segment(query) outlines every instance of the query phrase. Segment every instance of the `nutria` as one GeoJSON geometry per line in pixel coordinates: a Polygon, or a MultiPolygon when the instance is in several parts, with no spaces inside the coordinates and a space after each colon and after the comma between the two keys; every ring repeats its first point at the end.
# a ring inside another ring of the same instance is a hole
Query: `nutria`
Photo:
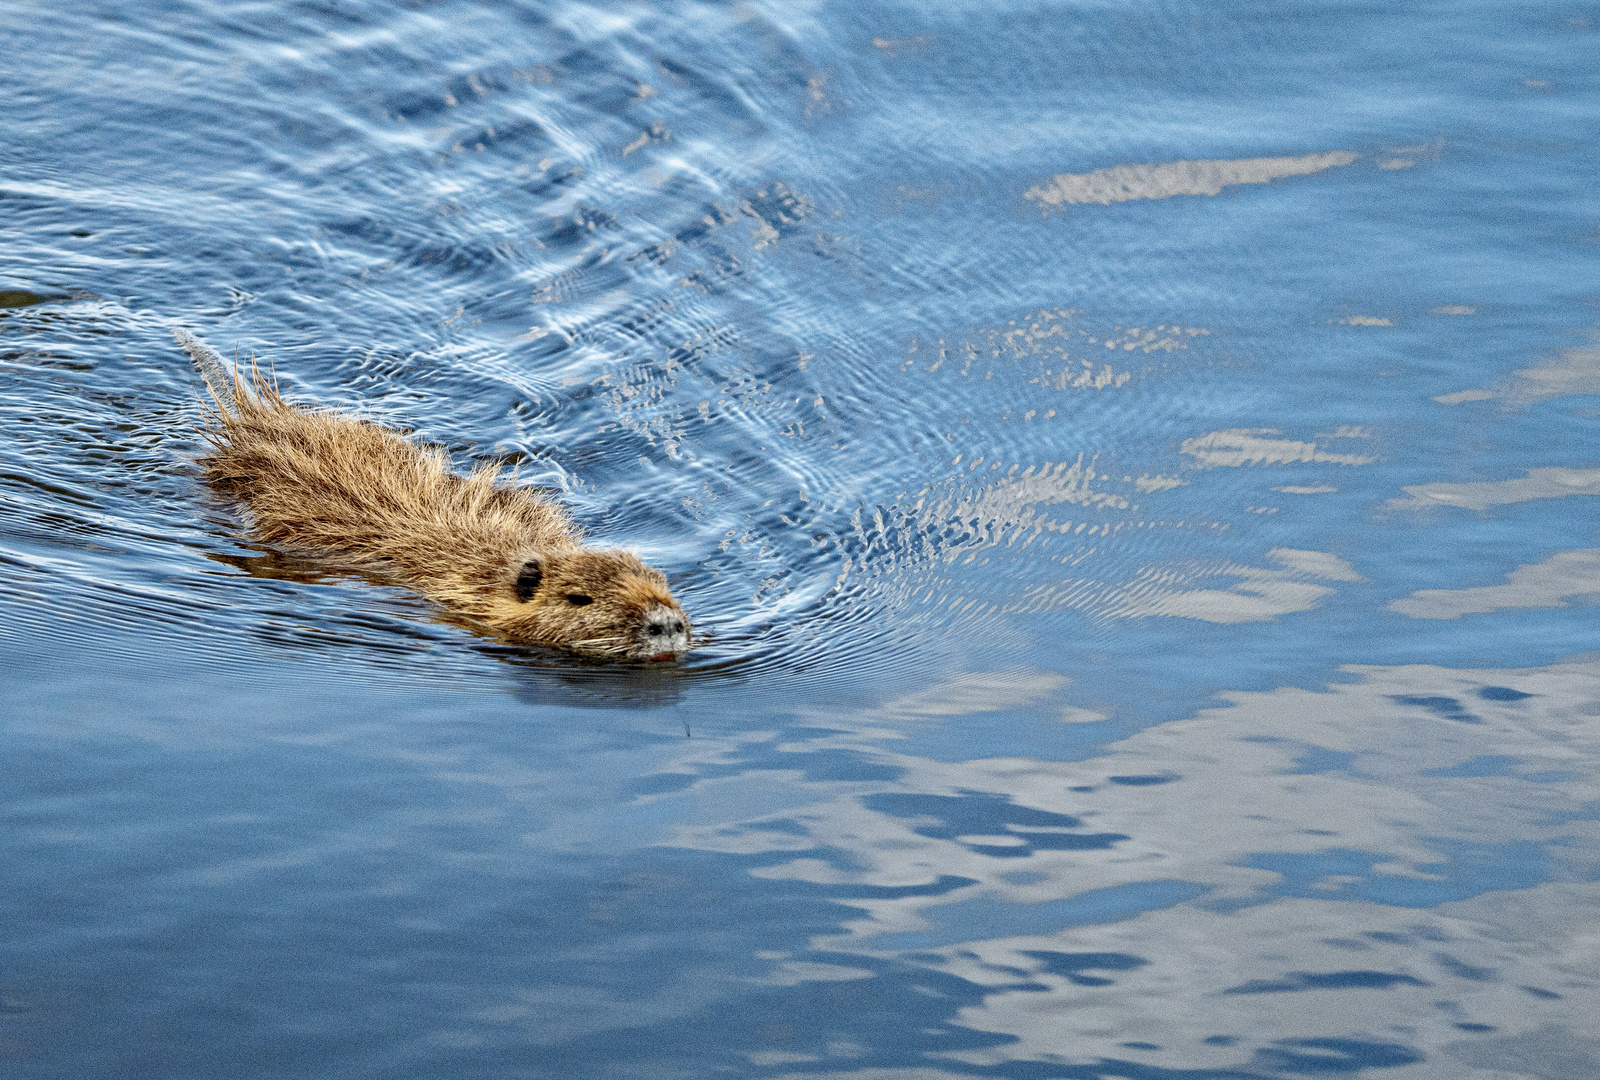
{"type": "Polygon", "coordinates": [[[538,493],[501,482],[499,466],[480,467],[465,478],[452,472],[442,450],[422,448],[376,423],[285,402],[273,382],[255,371],[247,384],[237,369],[230,375],[218,353],[179,327],[173,332],[200,372],[214,400],[201,431],[212,450],[202,461],[207,479],[219,493],[244,505],[257,538],[377,571],[515,643],[556,646],[595,657],[632,660],[672,659],[690,648],[691,626],[661,574],[627,552],[586,548],[566,511],[538,493]]]}

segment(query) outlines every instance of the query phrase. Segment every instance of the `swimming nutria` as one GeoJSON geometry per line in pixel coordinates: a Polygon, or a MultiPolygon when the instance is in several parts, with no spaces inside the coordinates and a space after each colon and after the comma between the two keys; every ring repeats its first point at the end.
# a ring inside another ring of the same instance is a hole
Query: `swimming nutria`
{"type": "Polygon", "coordinates": [[[518,643],[558,646],[593,656],[631,660],[672,659],[690,648],[691,624],[669,591],[665,577],[628,552],[583,548],[579,532],[563,509],[528,489],[498,484],[499,466],[481,467],[465,478],[452,472],[442,450],[424,450],[375,423],[289,404],[258,371],[247,386],[236,371],[230,376],[217,352],[180,327],[173,332],[202,375],[216,403],[201,431],[213,449],[203,462],[208,480],[219,492],[246,505],[257,537],[265,541],[326,554],[372,568],[518,643]]]}

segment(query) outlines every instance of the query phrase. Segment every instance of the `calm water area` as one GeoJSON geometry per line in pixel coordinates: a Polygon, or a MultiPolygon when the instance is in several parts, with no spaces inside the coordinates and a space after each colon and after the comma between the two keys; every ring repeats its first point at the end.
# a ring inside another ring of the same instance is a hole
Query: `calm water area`
{"type": "Polygon", "coordinates": [[[28,1080],[425,1080],[1182,1080],[1355,1075],[1410,1080],[1593,1080],[1600,1071],[1600,5],[1589,1],[663,0],[7,0],[0,27],[0,1075],[28,1080]],[[175,324],[274,371],[286,396],[352,411],[558,494],[596,541],[632,548],[667,574],[702,638],[682,663],[606,667],[489,638],[401,588],[261,544],[201,480],[200,384],[171,336],[175,324]]]}

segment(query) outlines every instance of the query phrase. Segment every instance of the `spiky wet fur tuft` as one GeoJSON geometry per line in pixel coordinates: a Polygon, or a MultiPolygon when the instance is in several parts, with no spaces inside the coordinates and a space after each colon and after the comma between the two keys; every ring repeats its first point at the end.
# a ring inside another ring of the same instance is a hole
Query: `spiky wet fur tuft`
{"type": "Polygon", "coordinates": [[[626,551],[587,549],[566,511],[537,493],[501,482],[501,468],[484,465],[465,477],[453,473],[442,450],[421,448],[378,424],[285,402],[272,380],[253,368],[247,382],[235,370],[231,387],[219,387],[216,373],[201,368],[216,404],[207,411],[202,433],[213,449],[203,462],[208,480],[219,493],[246,506],[257,538],[377,571],[517,643],[552,645],[599,657],[637,660],[677,655],[688,649],[692,630],[662,575],[626,551]]]}

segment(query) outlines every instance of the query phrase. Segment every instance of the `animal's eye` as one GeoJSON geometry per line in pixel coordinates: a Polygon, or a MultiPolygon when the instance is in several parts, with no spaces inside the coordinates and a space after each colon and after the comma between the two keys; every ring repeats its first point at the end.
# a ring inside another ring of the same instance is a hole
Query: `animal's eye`
{"type": "Polygon", "coordinates": [[[685,630],[684,622],[678,621],[673,624],[673,629],[675,633],[683,633],[685,630]]]}
{"type": "Polygon", "coordinates": [[[648,628],[648,634],[651,636],[659,636],[665,632],[664,627],[660,624],[650,624],[648,628]]]}
{"type": "Polygon", "coordinates": [[[574,606],[586,606],[593,602],[592,597],[581,594],[566,594],[567,601],[574,606]]]}
{"type": "Polygon", "coordinates": [[[529,560],[522,565],[515,583],[515,595],[520,602],[528,602],[537,590],[542,581],[542,568],[537,560],[529,560]]]}

